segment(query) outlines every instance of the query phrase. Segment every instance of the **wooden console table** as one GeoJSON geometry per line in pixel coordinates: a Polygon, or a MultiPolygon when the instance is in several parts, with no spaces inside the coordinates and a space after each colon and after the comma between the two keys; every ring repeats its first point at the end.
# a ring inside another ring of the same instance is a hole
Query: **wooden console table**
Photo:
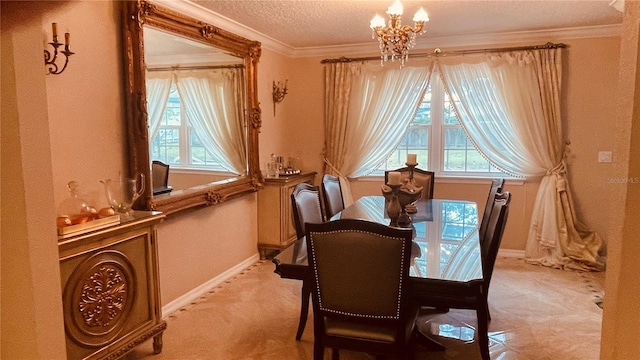
{"type": "Polygon", "coordinates": [[[310,172],[297,175],[285,176],[277,178],[265,178],[264,187],[258,193],[258,247],[261,259],[265,259],[270,251],[284,249],[297,240],[296,232],[293,222],[292,212],[291,195],[296,185],[303,183],[313,184],[317,172],[310,172]]]}
{"type": "Polygon", "coordinates": [[[160,212],[136,211],[131,216],[121,216],[120,223],[109,227],[58,240],[67,355],[68,359],[116,359],[122,357],[135,347],[153,336],[154,354],[162,351],[162,334],[166,327],[166,322],[162,320],[158,271],[157,241],[155,227],[164,217],[160,212]]]}

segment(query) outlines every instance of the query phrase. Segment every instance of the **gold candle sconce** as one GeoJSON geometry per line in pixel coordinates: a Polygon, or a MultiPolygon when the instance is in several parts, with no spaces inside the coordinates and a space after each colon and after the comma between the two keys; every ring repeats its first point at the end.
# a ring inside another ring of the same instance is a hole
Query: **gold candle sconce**
{"type": "Polygon", "coordinates": [[[276,84],[275,80],[273,83],[273,90],[274,112],[274,117],[276,114],[276,105],[277,103],[281,103],[284,99],[288,92],[288,89],[287,84],[288,80],[285,80],[283,85],[279,82],[276,84]]]}

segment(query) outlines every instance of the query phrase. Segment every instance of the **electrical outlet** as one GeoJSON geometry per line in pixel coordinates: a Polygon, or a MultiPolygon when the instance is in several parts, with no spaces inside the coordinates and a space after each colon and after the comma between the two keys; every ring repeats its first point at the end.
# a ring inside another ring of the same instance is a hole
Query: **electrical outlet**
{"type": "Polygon", "coordinates": [[[610,151],[600,151],[598,154],[598,162],[604,163],[605,162],[612,162],[612,152],[610,151]]]}

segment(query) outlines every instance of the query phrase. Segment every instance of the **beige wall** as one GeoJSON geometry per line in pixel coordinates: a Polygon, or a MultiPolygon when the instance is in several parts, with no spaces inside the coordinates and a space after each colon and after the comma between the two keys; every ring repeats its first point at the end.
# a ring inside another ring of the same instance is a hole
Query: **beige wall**
{"type": "Polygon", "coordinates": [[[221,205],[188,211],[168,218],[158,226],[161,300],[164,306],[194,289],[257,254],[257,196],[252,194],[241,198],[233,199],[221,205]]]}
{"type": "MultiPolygon", "coordinates": [[[[116,1],[72,1],[15,6],[12,16],[21,21],[7,21],[7,10],[11,5],[2,4],[2,144],[2,173],[21,174],[15,182],[2,178],[2,309],[1,348],[3,358],[61,358],[64,349],[58,276],[56,240],[53,219],[58,204],[67,197],[66,182],[77,179],[88,192],[103,200],[99,180],[115,176],[126,168],[126,160],[119,20],[116,1]],[[58,21],[61,33],[68,29],[72,35],[72,50],[76,52],[64,74],[45,76],[42,65],[42,50],[51,35],[50,24],[58,21]],[[31,294],[30,298],[9,296],[13,293],[31,294]],[[41,298],[52,299],[42,308],[41,298]],[[32,319],[31,326],[25,326],[24,319],[32,319]],[[13,62],[6,60],[5,54],[12,55],[13,62]]],[[[616,285],[623,280],[636,284],[635,258],[639,252],[629,226],[622,243],[621,231],[610,231],[615,219],[624,218],[625,211],[637,215],[634,201],[623,210],[612,205],[610,178],[638,170],[634,168],[620,172],[620,166],[597,163],[597,151],[614,149],[614,160],[626,162],[628,158],[616,144],[626,138],[610,128],[618,108],[634,102],[617,104],[618,80],[625,76],[618,69],[620,43],[618,38],[564,40],[569,46],[565,65],[566,138],[571,141],[570,176],[578,216],[610,242],[617,255],[612,257],[614,274],[608,274],[607,285],[613,296],[605,302],[605,325],[603,333],[603,351],[615,358],[617,328],[630,329],[630,320],[639,318],[631,309],[637,297],[625,297],[618,312],[613,294],[622,290],[616,285]]],[[[170,216],[158,229],[162,304],[166,304],[257,254],[257,196],[253,194],[219,205],[170,216]]],[[[258,67],[258,89],[262,112],[260,151],[262,167],[271,153],[302,157],[304,170],[322,171],[324,94],[322,58],[289,58],[265,48],[258,67]],[[273,115],[272,82],[289,79],[289,93],[273,115]]],[[[528,223],[538,184],[533,181],[522,184],[507,182],[506,187],[515,194],[503,248],[524,250],[528,223]]],[[[438,181],[434,196],[471,199],[483,204],[489,182],[458,183],[438,181]]],[[[360,181],[353,184],[354,195],[377,194],[380,182],[360,181]]],[[[631,114],[614,122],[625,129],[631,122],[631,114]]],[[[629,187],[628,199],[635,201],[637,187],[629,187]]],[[[633,85],[620,90],[629,98],[633,85]]],[[[635,38],[628,41],[637,48],[637,25],[635,38]]],[[[632,69],[637,65],[635,60],[625,68],[632,69]]]]}
{"type": "Polygon", "coordinates": [[[1,20],[2,34],[2,84],[1,183],[1,258],[0,327],[1,359],[61,359],[66,358],[60,285],[60,275],[57,254],[55,223],[55,209],[53,191],[46,87],[43,65],[41,14],[46,11],[56,12],[65,9],[60,3],[20,3],[2,4],[1,20]]]}
{"type": "MultiPolygon", "coordinates": [[[[617,204],[609,208],[609,253],[605,287],[605,295],[600,358],[604,360],[637,358],[640,351],[640,344],[637,340],[640,327],[640,276],[640,263],[637,259],[640,255],[640,243],[637,238],[640,231],[640,183],[629,182],[610,186],[610,202],[617,204]]],[[[617,78],[619,86],[617,93],[616,110],[610,131],[616,134],[616,151],[618,155],[613,164],[611,171],[617,176],[625,178],[635,178],[640,176],[640,164],[638,157],[640,148],[640,2],[627,2],[624,19],[619,72],[617,78]]]]}
{"type": "Polygon", "coordinates": [[[64,39],[64,32],[71,32],[71,48],[76,54],[71,57],[67,68],[63,74],[45,76],[46,81],[51,145],[51,159],[53,166],[53,184],[56,205],[69,197],[67,183],[72,180],[78,181],[81,191],[88,201],[106,206],[106,201],[100,180],[119,177],[120,172],[126,172],[125,157],[126,134],[121,122],[124,117],[124,87],[119,27],[120,16],[116,3],[105,1],[73,1],[67,3],[63,11],[44,13],[42,21],[43,40],[51,41],[51,22],[57,22],[60,39],[64,39]]]}
{"type": "Polygon", "coordinates": [[[567,50],[564,87],[564,100],[566,105],[563,109],[563,116],[565,120],[565,138],[570,141],[568,161],[569,177],[576,209],[576,214],[583,222],[596,231],[606,240],[609,224],[608,214],[610,205],[615,205],[610,200],[610,193],[616,179],[621,176],[612,171],[612,163],[598,163],[598,151],[613,151],[614,160],[621,155],[615,151],[617,139],[614,127],[616,114],[620,45],[620,38],[601,38],[595,39],[566,41],[570,46],[567,50]]]}

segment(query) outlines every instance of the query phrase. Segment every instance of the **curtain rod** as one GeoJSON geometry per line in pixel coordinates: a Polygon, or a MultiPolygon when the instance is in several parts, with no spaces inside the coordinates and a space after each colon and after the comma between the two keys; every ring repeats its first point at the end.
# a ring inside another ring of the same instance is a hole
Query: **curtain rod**
{"type": "Polygon", "coordinates": [[[147,71],[161,71],[184,70],[193,70],[214,69],[237,68],[244,68],[244,64],[232,64],[230,65],[214,65],[192,66],[175,66],[167,67],[151,68],[147,67],[147,71]]]}
{"type": "MultiPolygon", "coordinates": [[[[484,49],[476,49],[466,50],[448,51],[444,52],[437,48],[431,53],[423,53],[409,54],[409,58],[416,57],[433,57],[463,55],[469,54],[502,52],[530,50],[564,48],[568,47],[565,43],[558,43],[556,44],[549,42],[543,45],[515,47],[494,48],[484,49]]],[[[380,56],[373,56],[371,57],[349,58],[345,57],[341,57],[337,59],[325,59],[320,62],[323,64],[327,63],[350,62],[357,61],[380,60],[380,56]]]]}

